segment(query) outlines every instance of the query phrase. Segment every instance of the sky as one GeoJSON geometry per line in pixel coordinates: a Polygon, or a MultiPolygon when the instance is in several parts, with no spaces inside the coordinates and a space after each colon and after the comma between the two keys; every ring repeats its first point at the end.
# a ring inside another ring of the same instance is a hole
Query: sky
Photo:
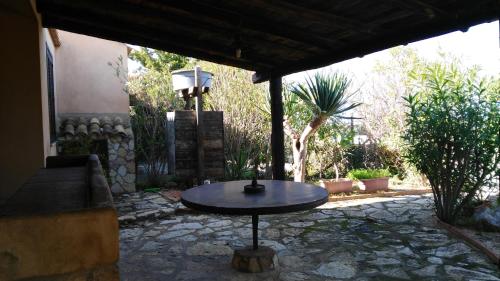
{"type": "MultiPolygon", "coordinates": [[[[428,39],[409,44],[408,46],[417,50],[418,54],[427,59],[437,58],[437,54],[439,50],[449,53],[461,58],[464,64],[468,66],[477,65],[482,69],[481,74],[486,75],[500,75],[500,50],[499,21],[473,26],[466,32],[459,31],[428,39]]],[[[352,59],[314,70],[292,74],[284,77],[284,80],[289,82],[302,81],[308,74],[312,74],[316,71],[320,71],[339,70],[345,73],[351,74],[359,78],[369,73],[377,61],[383,62],[389,58],[389,54],[388,49],[358,58],[352,59]]],[[[133,73],[138,67],[138,63],[129,60],[129,73],[133,73]]]]}

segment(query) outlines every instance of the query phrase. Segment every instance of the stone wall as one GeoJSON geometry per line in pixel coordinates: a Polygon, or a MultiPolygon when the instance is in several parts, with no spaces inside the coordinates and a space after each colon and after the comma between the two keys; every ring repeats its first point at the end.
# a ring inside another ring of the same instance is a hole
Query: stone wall
{"type": "MultiPolygon", "coordinates": [[[[84,143],[95,141],[105,140],[108,145],[104,145],[107,152],[107,163],[110,189],[114,193],[135,192],[136,174],[134,144],[134,136],[130,125],[130,121],[128,115],[88,114],[61,114],[60,119],[61,127],[59,131],[59,140],[60,144],[66,141],[80,140],[84,143]]],[[[106,159],[101,159],[102,163],[106,159]]],[[[91,151],[89,153],[96,153],[91,151]]]]}
{"type": "MultiPolygon", "coordinates": [[[[196,111],[176,111],[167,113],[167,139],[169,150],[168,165],[169,169],[169,173],[181,178],[192,178],[197,176],[197,146],[196,111]]],[[[225,161],[224,154],[224,136],[223,111],[204,111],[202,114],[204,130],[204,159],[205,179],[224,179],[224,174],[225,161]]]]}
{"type": "Polygon", "coordinates": [[[109,172],[111,191],[115,193],[131,192],[135,191],[136,170],[135,166],[134,143],[134,138],[124,138],[117,136],[115,136],[108,139],[108,152],[109,172]]]}

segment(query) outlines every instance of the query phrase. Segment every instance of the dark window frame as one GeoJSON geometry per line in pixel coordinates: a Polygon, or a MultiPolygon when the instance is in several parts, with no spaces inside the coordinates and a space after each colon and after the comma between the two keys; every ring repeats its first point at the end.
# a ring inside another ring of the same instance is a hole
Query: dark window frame
{"type": "Polygon", "coordinates": [[[50,143],[54,143],[57,138],[56,123],[55,100],[54,74],[53,56],[47,44],[46,45],[46,62],[47,84],[48,101],[49,121],[50,139],[50,143]]]}

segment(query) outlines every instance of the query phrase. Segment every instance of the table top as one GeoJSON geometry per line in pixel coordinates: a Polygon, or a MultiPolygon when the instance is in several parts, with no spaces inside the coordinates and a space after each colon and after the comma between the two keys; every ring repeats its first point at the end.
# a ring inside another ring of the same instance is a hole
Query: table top
{"type": "Polygon", "coordinates": [[[259,180],[258,183],[266,186],[265,192],[255,193],[244,193],[244,186],[252,183],[248,180],[242,181],[235,181],[225,182],[203,185],[189,189],[183,192],[181,196],[181,202],[187,207],[198,210],[213,213],[243,215],[255,215],[285,213],[310,209],[328,202],[328,194],[326,190],[320,187],[314,185],[289,181],[269,180],[259,180]]]}

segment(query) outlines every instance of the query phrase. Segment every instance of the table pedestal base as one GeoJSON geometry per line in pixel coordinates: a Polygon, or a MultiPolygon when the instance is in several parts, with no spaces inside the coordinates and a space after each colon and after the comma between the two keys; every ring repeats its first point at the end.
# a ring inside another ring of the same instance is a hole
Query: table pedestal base
{"type": "Polygon", "coordinates": [[[259,248],[255,250],[251,247],[235,250],[232,261],[232,266],[233,268],[243,272],[257,273],[267,271],[273,270],[277,265],[277,258],[274,250],[268,247],[263,246],[259,246],[259,248]]]}

